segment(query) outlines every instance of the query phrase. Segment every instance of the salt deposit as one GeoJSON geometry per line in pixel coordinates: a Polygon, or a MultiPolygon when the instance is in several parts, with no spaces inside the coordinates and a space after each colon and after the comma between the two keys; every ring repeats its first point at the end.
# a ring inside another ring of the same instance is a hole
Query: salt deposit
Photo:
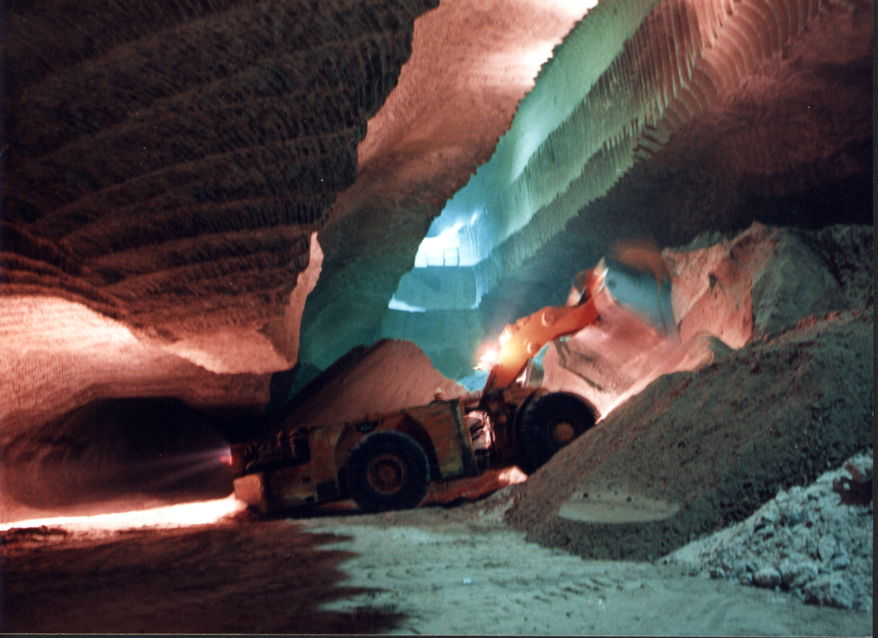
{"type": "Polygon", "coordinates": [[[870,449],[849,459],[841,468],[822,474],[812,486],[779,491],[778,495],[745,520],[712,535],[690,543],[666,556],[661,562],[687,566],[692,574],[707,572],[712,578],[736,580],[743,584],[787,591],[807,603],[872,612],[873,534],[873,502],[859,503],[844,486],[858,486],[857,478],[869,480],[866,488],[871,492],[873,453],[870,449]]]}

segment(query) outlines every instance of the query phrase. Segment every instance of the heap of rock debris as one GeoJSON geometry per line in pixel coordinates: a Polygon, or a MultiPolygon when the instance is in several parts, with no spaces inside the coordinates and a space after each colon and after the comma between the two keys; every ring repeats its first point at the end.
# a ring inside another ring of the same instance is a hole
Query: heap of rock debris
{"type": "Polygon", "coordinates": [[[780,491],[775,499],[768,502],[747,519],[710,536],[691,543],[668,555],[662,562],[687,566],[692,574],[707,573],[714,578],[731,579],[761,587],[787,591],[807,603],[872,612],[873,519],[872,486],[873,453],[871,449],[849,459],[842,468],[822,474],[814,484],[806,488],[798,487],[780,491]]]}

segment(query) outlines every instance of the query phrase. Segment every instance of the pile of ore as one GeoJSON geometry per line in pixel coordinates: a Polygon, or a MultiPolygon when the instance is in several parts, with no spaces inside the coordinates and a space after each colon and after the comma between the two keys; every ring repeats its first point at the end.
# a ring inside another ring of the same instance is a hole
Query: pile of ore
{"type": "MultiPolygon", "coordinates": [[[[695,541],[706,543],[684,553],[692,570],[794,592],[807,602],[870,610],[872,558],[871,489],[863,487],[871,478],[874,337],[871,228],[837,226],[813,233],[756,226],[734,237],[704,237],[687,247],[665,253],[675,286],[674,310],[682,338],[692,341],[710,334],[732,348],[687,360],[698,365],[670,370],[604,416],[598,425],[561,451],[524,484],[506,519],[515,527],[526,531],[530,540],[594,559],[658,560],[695,541]]],[[[587,361],[591,353],[583,349],[580,360],[587,361]]]]}
{"type": "Polygon", "coordinates": [[[784,490],[745,520],[715,534],[688,544],[664,558],[662,562],[687,566],[692,574],[707,573],[713,578],[737,580],[743,584],[788,591],[806,603],[867,611],[872,612],[873,532],[872,477],[873,455],[870,450],[850,458],[842,468],[822,474],[814,484],[806,488],[797,486],[784,490]]]}

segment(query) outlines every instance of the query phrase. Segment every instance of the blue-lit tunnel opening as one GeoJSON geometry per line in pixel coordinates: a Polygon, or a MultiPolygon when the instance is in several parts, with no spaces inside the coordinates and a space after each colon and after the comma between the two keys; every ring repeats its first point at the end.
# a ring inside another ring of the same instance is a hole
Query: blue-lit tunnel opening
{"type": "MultiPolygon", "coordinates": [[[[623,0],[614,4],[599,4],[572,30],[539,71],[533,90],[521,101],[510,129],[501,137],[492,156],[448,202],[421,242],[411,269],[401,277],[382,320],[379,336],[413,341],[425,351],[439,370],[450,376],[477,363],[478,351],[487,337],[480,312],[481,300],[590,204],[602,196],[633,166],[634,151],[644,126],[658,121],[663,103],[653,98],[654,85],[633,86],[630,79],[649,76],[637,70],[657,54],[634,55],[634,50],[622,55],[634,33],[655,4],[654,0],[623,0]]],[[[545,299],[541,303],[563,303],[563,300],[545,299]]]]}
{"type": "Polygon", "coordinates": [[[421,243],[415,258],[414,267],[419,268],[442,266],[472,266],[481,261],[487,253],[480,247],[477,239],[478,229],[479,213],[474,211],[467,221],[463,221],[445,213],[434,221],[427,235],[421,243]]]}
{"type": "Polygon", "coordinates": [[[541,68],[532,91],[520,103],[511,127],[500,139],[490,160],[479,168],[469,182],[449,200],[420,245],[412,269],[402,277],[389,305],[389,310],[415,312],[474,310],[503,277],[527,258],[591,202],[600,197],[632,166],[633,150],[643,125],[656,119],[660,114],[653,101],[629,87],[630,72],[615,68],[633,56],[622,57],[624,47],[654,5],[654,0],[626,0],[610,6],[597,5],[567,36],[541,68]]]}
{"type": "Polygon", "coordinates": [[[473,369],[478,363],[478,350],[485,337],[478,308],[488,289],[478,275],[479,264],[489,259],[496,242],[496,231],[481,208],[460,207],[453,198],[434,222],[419,247],[411,270],[402,276],[381,322],[380,337],[409,340],[421,347],[440,371],[453,378],[471,377],[465,387],[481,387],[485,381],[473,369]]]}
{"type": "Polygon", "coordinates": [[[477,309],[485,290],[479,283],[474,267],[489,256],[494,246],[492,230],[479,212],[470,212],[465,220],[458,215],[444,213],[436,219],[418,249],[412,271],[403,276],[389,305],[390,309],[412,312],[424,312],[428,310],[477,309]]]}

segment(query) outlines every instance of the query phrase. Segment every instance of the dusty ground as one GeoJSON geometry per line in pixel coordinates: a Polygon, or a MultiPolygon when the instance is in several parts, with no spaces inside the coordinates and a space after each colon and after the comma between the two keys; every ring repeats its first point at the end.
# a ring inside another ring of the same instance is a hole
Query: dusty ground
{"type": "Polygon", "coordinates": [[[872,614],[804,605],[795,598],[778,592],[744,587],[734,583],[690,575],[689,570],[653,562],[581,560],[562,551],[544,548],[525,541],[524,536],[498,523],[513,493],[506,489],[483,501],[454,508],[430,508],[412,512],[343,518],[312,519],[306,524],[310,531],[351,534],[354,539],[332,546],[358,553],[342,566],[351,576],[350,585],[378,588],[361,596],[332,602],[327,608],[339,611],[377,609],[404,614],[393,633],[463,634],[758,635],[870,635],[872,614]]]}
{"type": "Polygon", "coordinates": [[[871,613],[805,605],[788,594],[692,575],[688,568],[647,562],[588,560],[526,542],[523,533],[508,529],[501,520],[515,493],[509,487],[484,500],[452,507],[432,506],[404,512],[359,516],[347,503],[309,518],[262,520],[240,513],[211,525],[172,529],[130,529],[107,533],[65,532],[59,528],[4,533],[3,631],[11,632],[172,632],[477,634],[870,635],[871,613]]]}
{"type": "Polygon", "coordinates": [[[320,550],[320,546],[336,538],[305,533],[299,527],[284,521],[229,520],[222,523],[178,529],[118,531],[110,534],[74,533],[44,529],[34,534],[6,534],[4,549],[3,631],[13,632],[142,632],[347,633],[384,627],[394,620],[393,616],[326,612],[320,608],[325,602],[360,591],[341,585],[345,576],[338,565],[352,554],[338,550],[320,550]]]}

